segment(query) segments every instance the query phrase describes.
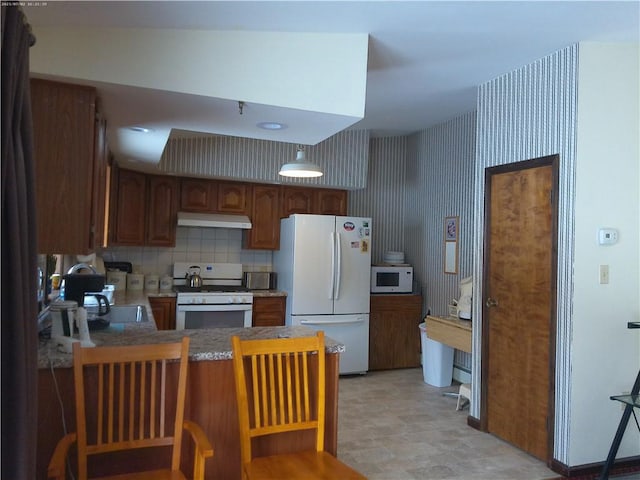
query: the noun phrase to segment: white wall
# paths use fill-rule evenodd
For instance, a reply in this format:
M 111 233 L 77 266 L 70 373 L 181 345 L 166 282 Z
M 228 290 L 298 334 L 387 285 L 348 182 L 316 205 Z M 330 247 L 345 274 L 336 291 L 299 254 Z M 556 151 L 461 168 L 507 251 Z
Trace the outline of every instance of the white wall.
M 627 322 L 640 320 L 640 172 L 639 45 L 581 43 L 579 56 L 575 220 L 575 250 L 572 353 L 571 360 L 572 369 L 569 465 L 600 461 L 605 458 L 622 413 L 619 403 L 610 401 L 608 396 L 630 390 L 640 365 L 640 331 L 627 329 Z M 639 455 L 640 437 L 634 425 L 629 425 L 618 458 Z M 597 230 L 602 227 L 613 227 L 619 230 L 619 242 L 611 246 L 599 246 L 596 240 Z M 610 283 L 605 285 L 599 283 L 599 265 L 610 265 Z
M 31 53 L 32 72 L 178 92 L 264 104 L 362 118 L 364 114 L 368 41 L 368 34 L 339 34 L 283 32 L 220 31 L 200 30 L 64 27 L 36 27 L 38 42 Z

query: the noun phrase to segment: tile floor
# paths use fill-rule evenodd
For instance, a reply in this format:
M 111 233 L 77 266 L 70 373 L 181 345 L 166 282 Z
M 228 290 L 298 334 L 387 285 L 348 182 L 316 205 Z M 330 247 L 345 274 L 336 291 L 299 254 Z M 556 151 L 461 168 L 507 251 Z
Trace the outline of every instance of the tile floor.
M 442 391 L 458 391 L 455 387 L 439 389 L 423 383 L 422 368 L 371 372 L 364 376 L 341 376 L 339 387 L 339 412 L 338 457 L 372 480 L 455 479 L 490 480 L 539 480 L 559 477 L 539 460 L 491 435 L 475 430 L 467 425 L 468 407 L 456 412 L 456 398 L 443 396 Z

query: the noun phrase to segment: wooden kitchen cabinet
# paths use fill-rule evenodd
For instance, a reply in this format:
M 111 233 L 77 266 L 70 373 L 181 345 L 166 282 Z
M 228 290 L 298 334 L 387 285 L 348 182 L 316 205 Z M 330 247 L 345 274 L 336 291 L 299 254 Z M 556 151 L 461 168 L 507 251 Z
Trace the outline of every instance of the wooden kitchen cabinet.
M 216 212 L 218 199 L 217 194 L 217 184 L 214 180 L 191 178 L 182 178 L 180 182 L 181 183 L 180 206 L 179 210 L 185 212 L 208 213 Z
M 36 197 L 36 219 L 38 231 L 38 242 L 37 251 L 41 253 L 63 253 L 76 254 L 92 252 L 102 244 L 103 238 L 99 238 L 100 228 L 104 225 L 106 168 L 104 121 L 97 119 L 97 96 L 95 88 L 40 79 L 31 79 L 31 104 L 32 110 Z
M 147 179 L 147 185 L 148 191 L 146 213 L 147 222 L 146 229 L 146 245 L 152 246 L 171 247 L 175 246 L 177 222 L 178 196 L 178 181 L 173 177 L 161 175 L 149 175 Z
M 126 246 L 145 246 L 170 247 L 175 246 L 175 242 L 177 223 L 178 195 L 179 183 L 174 177 L 159 175 L 150 175 L 140 172 L 115 168 L 112 194 L 114 198 L 113 205 L 113 211 L 110 222 L 110 244 Z
M 316 198 L 315 205 L 315 209 L 314 213 L 330 215 L 339 215 L 343 216 L 347 215 L 347 204 L 348 196 L 346 190 L 326 189 L 318 189 L 315 193 Z
M 115 245 L 132 246 L 141 246 L 145 243 L 146 187 L 146 174 L 139 172 L 114 168 L 114 187 L 113 191 L 114 203 L 114 209 L 110 224 L 110 243 Z
M 377 370 L 416 367 L 420 366 L 420 336 L 419 325 L 422 320 L 422 296 L 410 294 L 371 295 L 370 300 L 369 355 L 369 370 Z
M 175 330 L 176 326 L 176 297 L 158 297 L 150 296 L 148 299 L 150 305 L 157 329 L 160 330 Z
M 287 186 L 282 189 L 281 204 L 281 218 L 285 218 L 294 213 L 337 215 L 347 215 L 347 202 L 348 196 L 346 190 L 328 189 L 321 189 L 301 187 L 293 187 Z
M 217 204 L 217 211 L 221 213 L 226 213 L 247 214 L 247 201 L 249 185 L 245 183 L 237 182 L 217 182 L 217 195 L 218 199 Z
M 275 185 L 223 181 L 195 178 L 178 178 L 161 175 L 152 175 L 126 170 L 120 170 L 114 177 L 112 194 L 115 203 L 111 220 L 110 243 L 114 245 L 143 246 L 175 246 L 175 239 L 178 211 L 209 213 L 245 214 L 251 218 L 252 229 L 245 232 L 244 248 L 251 249 L 275 250 L 279 248 L 280 219 L 294 213 L 303 213 L 347 215 L 347 191 L 342 190 L 299 187 L 282 187 Z
M 280 218 L 287 218 L 290 214 L 300 213 L 313 213 L 315 209 L 315 199 L 314 190 L 310 188 L 300 187 L 293 187 L 287 186 L 282 188 L 281 201 L 281 207 Z
M 285 326 L 286 296 L 274 296 L 266 297 L 254 296 L 253 301 L 252 326 L 256 327 L 271 326 Z
M 94 156 L 93 193 L 91 220 L 91 238 L 90 243 L 95 248 L 104 247 L 108 245 L 107 230 L 110 196 L 109 190 L 110 182 L 110 167 L 109 154 L 106 139 L 106 120 L 99 113 L 96 118 L 96 124 L 94 146 L 95 151 Z
M 279 207 L 279 186 L 255 184 L 251 187 L 250 216 L 252 223 L 252 228 L 245 233 L 245 243 L 247 248 L 258 249 L 279 249 L 280 226 Z

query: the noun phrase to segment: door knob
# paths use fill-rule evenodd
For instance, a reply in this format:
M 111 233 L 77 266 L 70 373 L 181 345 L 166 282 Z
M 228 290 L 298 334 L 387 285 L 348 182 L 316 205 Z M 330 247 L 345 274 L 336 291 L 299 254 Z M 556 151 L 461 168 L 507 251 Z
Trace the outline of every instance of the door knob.
M 498 304 L 497 300 L 493 299 L 494 298 L 488 297 L 485 304 L 487 308 L 496 307 L 498 306 Z

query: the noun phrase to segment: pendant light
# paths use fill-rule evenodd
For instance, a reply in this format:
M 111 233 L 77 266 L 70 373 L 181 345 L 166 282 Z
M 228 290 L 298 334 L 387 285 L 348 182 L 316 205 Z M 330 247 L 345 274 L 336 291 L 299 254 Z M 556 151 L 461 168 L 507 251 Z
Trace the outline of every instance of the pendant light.
M 279 171 L 279 175 L 287 177 L 295 177 L 304 178 L 319 177 L 323 175 L 323 173 L 319 166 L 306 160 L 304 147 L 298 144 L 297 148 L 296 159 L 295 161 L 284 164 Z

